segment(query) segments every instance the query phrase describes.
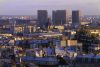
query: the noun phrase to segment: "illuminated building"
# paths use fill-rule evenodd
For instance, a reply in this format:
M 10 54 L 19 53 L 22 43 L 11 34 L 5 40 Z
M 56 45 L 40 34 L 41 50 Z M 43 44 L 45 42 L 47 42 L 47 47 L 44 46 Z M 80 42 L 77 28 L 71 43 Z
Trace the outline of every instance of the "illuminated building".
M 77 40 L 67 40 L 67 46 L 76 46 L 77 44 Z

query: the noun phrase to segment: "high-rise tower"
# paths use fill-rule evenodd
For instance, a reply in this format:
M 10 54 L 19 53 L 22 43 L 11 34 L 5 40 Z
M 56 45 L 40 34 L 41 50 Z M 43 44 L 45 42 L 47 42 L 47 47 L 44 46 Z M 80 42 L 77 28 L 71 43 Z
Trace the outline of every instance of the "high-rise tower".
M 72 27 L 76 28 L 80 26 L 80 15 L 79 10 L 74 10 L 76 11 L 72 11 Z
M 42 28 L 47 28 L 48 17 L 48 13 L 47 10 L 38 10 L 38 26 L 40 26 Z
M 54 25 L 61 25 L 65 24 L 67 19 L 66 16 L 66 10 L 56 10 L 52 12 L 52 20 Z

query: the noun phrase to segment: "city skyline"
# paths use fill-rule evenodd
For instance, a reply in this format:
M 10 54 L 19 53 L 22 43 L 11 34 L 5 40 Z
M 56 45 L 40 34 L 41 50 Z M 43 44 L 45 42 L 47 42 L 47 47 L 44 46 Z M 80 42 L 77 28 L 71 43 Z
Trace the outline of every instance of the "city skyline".
M 81 0 L 8 0 L 10 1 L 6 0 L 0 0 L 0 8 L 1 12 L 0 10 L 0 15 L 36 15 L 38 9 L 39 10 L 48 10 L 49 14 L 50 14 L 52 10 L 65 10 L 65 9 L 69 11 L 74 10 L 81 10 L 83 14 L 88 15 L 100 15 L 100 7 L 99 9 L 100 3 L 99 5 L 100 1 L 98 0 L 87 0 L 81 1 L 83 0 L 79 1 Z

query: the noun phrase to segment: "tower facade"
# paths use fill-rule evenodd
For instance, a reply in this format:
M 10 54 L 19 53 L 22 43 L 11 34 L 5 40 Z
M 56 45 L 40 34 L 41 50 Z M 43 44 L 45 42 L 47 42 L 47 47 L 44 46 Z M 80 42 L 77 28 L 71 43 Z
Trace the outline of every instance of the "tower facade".
M 48 17 L 48 13 L 47 10 L 38 10 L 38 26 L 40 26 L 42 28 L 47 28 Z
M 79 10 L 75 10 L 77 11 L 72 11 L 72 27 L 75 27 L 76 28 L 80 26 L 80 14 Z
M 52 20 L 54 25 L 61 25 L 65 24 L 67 19 L 66 16 L 66 10 L 56 10 L 52 12 Z

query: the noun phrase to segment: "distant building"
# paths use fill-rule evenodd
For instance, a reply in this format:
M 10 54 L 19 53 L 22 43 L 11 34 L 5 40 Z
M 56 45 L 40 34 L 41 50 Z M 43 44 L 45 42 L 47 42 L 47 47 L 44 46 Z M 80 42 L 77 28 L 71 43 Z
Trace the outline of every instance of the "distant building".
M 61 25 L 65 24 L 67 19 L 66 16 L 66 10 L 56 10 L 52 12 L 52 20 L 54 25 Z
M 74 11 L 72 11 L 72 27 L 76 28 L 79 27 L 80 23 L 80 14 L 78 10 Z
M 67 46 L 77 46 L 77 40 L 67 40 Z
M 38 26 L 40 26 L 40 27 L 45 29 L 46 27 L 47 29 L 48 19 L 48 15 L 47 10 L 38 10 Z
M 96 55 L 94 54 L 88 54 L 84 55 L 78 55 L 73 62 L 73 66 L 76 67 L 100 67 L 100 63 L 99 65 L 100 59 L 100 54 Z

